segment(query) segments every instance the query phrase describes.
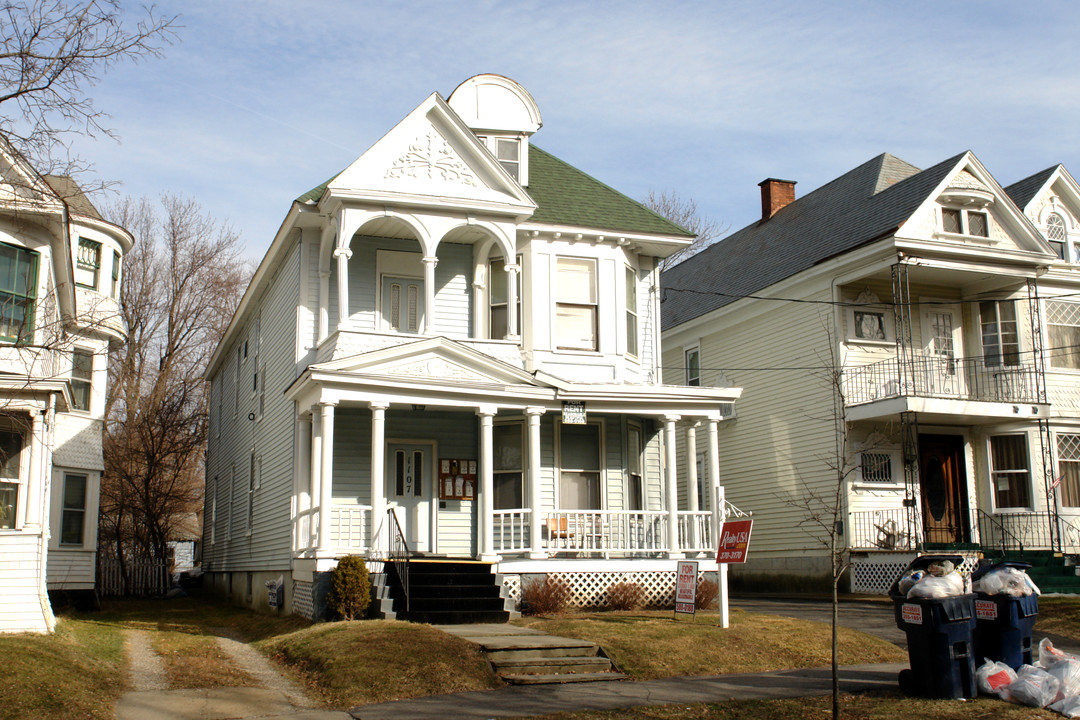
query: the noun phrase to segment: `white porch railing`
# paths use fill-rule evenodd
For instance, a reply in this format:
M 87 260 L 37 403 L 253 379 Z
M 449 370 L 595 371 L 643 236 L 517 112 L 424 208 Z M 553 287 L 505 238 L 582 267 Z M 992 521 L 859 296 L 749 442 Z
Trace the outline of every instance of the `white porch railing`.
M 717 546 L 714 543 L 712 517 L 712 511 L 679 511 L 678 514 L 680 550 L 692 552 L 715 552 Z
M 529 535 L 529 522 L 531 515 L 531 509 L 511 509 L 507 510 L 495 510 L 493 516 L 494 548 L 496 552 L 522 552 L 531 549 L 531 539 Z

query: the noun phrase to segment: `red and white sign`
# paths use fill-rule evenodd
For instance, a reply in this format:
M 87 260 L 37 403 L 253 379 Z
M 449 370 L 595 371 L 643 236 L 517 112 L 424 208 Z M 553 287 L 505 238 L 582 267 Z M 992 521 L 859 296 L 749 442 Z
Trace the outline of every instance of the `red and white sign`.
M 677 566 L 677 573 L 675 599 L 676 603 L 675 612 L 679 613 L 694 614 L 696 609 L 696 597 L 698 570 L 698 563 L 694 561 L 678 561 Z
M 998 607 L 996 603 L 992 601 L 976 600 L 975 605 L 977 619 L 984 620 L 998 620 Z
M 745 563 L 750 541 L 753 519 L 743 519 L 741 520 L 730 520 L 723 523 L 717 557 L 717 563 Z
M 902 607 L 902 618 L 903 622 L 911 624 L 923 624 L 923 613 L 922 606 L 914 604 L 904 604 Z

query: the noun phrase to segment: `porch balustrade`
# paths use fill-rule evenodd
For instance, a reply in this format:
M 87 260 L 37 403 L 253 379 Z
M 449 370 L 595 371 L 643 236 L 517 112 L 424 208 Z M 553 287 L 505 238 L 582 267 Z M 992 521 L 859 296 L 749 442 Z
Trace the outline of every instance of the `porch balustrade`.
M 1009 552 L 1022 552 L 1026 550 L 1059 550 L 1066 554 L 1080 554 L 1080 529 L 1065 518 L 1055 517 L 1047 512 L 1022 512 L 979 513 L 979 531 L 983 546 Z M 1056 527 L 1060 535 L 1061 548 L 1054 548 L 1051 531 L 1052 526 Z
M 1003 359 L 999 356 L 978 356 L 963 358 L 955 358 L 919 353 L 915 354 L 909 378 L 903 379 L 897 357 L 844 371 L 844 391 L 848 405 L 856 405 L 891 398 L 908 396 L 988 402 L 1039 403 L 1036 390 L 1035 369 L 1032 353 L 1027 352 Z
M 850 532 L 849 548 L 859 550 L 875 549 L 886 550 L 915 550 L 916 535 L 914 524 L 906 508 L 896 508 L 878 510 L 853 512 L 849 514 Z

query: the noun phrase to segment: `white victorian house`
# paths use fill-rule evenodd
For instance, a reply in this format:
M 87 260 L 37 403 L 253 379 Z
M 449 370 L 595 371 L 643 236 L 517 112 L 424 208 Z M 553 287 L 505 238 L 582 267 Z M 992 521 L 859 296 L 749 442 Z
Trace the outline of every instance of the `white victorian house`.
M 255 607 L 279 602 L 268 595 L 268 582 L 288 611 L 321 617 L 327 574 L 344 554 L 363 554 L 388 585 L 397 610 L 415 618 L 441 618 L 449 603 L 423 605 L 418 574 L 454 575 L 474 568 L 495 581 L 498 608 L 518 597 L 523 579 L 553 574 L 568 582 L 578 603 L 595 603 L 609 584 L 630 578 L 658 601 L 672 590 L 676 558 L 702 556 L 702 571 L 715 571 L 719 462 L 716 428 L 740 390 L 660 384 L 658 261 L 690 243 L 691 234 L 532 144 L 542 117 L 526 89 L 503 76 L 481 75 L 466 81 L 446 100 L 434 93 L 347 168 L 293 203 L 210 364 L 211 402 L 203 560 L 216 588 Z M 695 428 L 704 462 L 692 487 L 676 475 L 675 438 L 684 426 Z M 405 558 L 411 558 L 412 598 L 405 598 Z M 388 556 L 402 562 L 397 573 L 380 573 Z
M 0 140 L 0 632 L 49 631 L 55 624 L 49 596 L 64 593 L 64 602 L 93 602 L 100 478 L 103 470 L 102 439 L 108 349 L 126 337 L 118 306 L 121 257 L 132 247 L 132 237 L 124 229 L 105 221 L 70 178 L 40 175 L 5 141 Z
M 840 488 L 840 522 L 833 528 L 852 559 L 851 586 L 856 591 L 882 593 L 917 551 L 945 550 L 1035 561 L 1042 589 L 1075 592 L 1076 577 L 1060 556 L 1080 554 L 1080 198 L 1076 183 L 1060 165 L 1003 189 L 973 154 L 967 151 L 923 171 L 884 153 L 796 200 L 793 182 L 771 179 L 761 182 L 762 218 L 663 273 L 665 367 L 680 368 L 704 384 L 730 380 L 747 391 L 736 418 L 720 427 L 725 461 L 720 474 L 731 501 L 756 508 L 754 552 L 734 580 L 746 587 L 799 588 L 830 578 L 829 556 L 807 515 L 805 499 L 835 494 L 838 446 L 846 469 Z M 838 443 L 838 420 L 846 421 L 846 447 Z M 824 378 L 834 366 L 841 373 L 838 387 Z

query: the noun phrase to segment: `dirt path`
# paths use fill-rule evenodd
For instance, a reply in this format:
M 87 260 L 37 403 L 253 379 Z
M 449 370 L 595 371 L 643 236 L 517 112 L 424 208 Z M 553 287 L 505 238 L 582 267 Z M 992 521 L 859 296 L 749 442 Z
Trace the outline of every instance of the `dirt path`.
M 268 660 L 247 644 L 221 630 L 216 641 L 237 668 L 250 676 L 257 682 L 257 687 L 228 687 L 168 690 L 168 679 L 163 662 L 152 646 L 152 634 L 146 631 L 128 630 L 125 639 L 125 647 L 129 662 L 128 692 L 118 702 L 116 712 L 117 720 L 215 720 L 253 718 L 264 720 L 352 720 L 347 713 L 312 709 L 315 705 L 296 684 L 281 675 Z

